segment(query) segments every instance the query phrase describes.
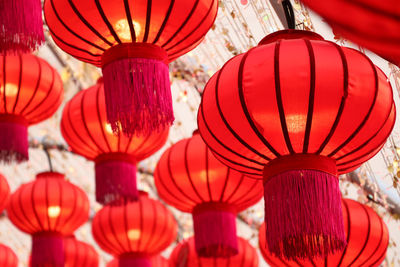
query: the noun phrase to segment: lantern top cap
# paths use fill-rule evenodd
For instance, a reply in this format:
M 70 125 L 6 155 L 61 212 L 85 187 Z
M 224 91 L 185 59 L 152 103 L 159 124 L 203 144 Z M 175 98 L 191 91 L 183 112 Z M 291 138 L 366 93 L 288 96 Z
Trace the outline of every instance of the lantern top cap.
M 48 178 L 55 179 L 64 179 L 65 177 L 65 175 L 57 172 L 53 172 L 49 171 L 47 172 L 43 172 L 36 175 L 36 179 L 40 179 L 44 178 L 44 179 Z
M 261 40 L 258 45 L 264 45 L 272 43 L 282 39 L 286 40 L 297 39 L 318 40 L 324 40 L 324 38 L 320 35 L 314 32 L 301 30 L 288 29 L 286 30 L 277 31 L 268 35 Z

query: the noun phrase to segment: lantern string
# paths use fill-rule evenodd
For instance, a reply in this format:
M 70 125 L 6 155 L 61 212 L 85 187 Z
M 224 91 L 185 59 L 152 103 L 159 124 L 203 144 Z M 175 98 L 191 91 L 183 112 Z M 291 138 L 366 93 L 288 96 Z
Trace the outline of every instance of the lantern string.
M 295 17 L 293 7 L 290 1 L 291 0 L 283 0 L 282 3 L 282 4 L 287 22 L 289 30 L 290 29 L 295 29 L 296 26 L 295 21 Z
M 44 146 L 43 147 L 43 151 L 44 151 L 46 155 L 48 160 L 49 168 L 50 172 L 53 172 L 53 167 L 51 159 L 51 156 L 48 150 L 48 147 Z

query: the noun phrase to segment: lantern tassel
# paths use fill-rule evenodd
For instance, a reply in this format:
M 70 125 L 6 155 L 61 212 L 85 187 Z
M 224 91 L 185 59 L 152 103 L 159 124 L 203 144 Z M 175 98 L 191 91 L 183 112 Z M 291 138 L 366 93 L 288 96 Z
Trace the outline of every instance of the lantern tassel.
M 326 256 L 331 253 L 344 249 L 346 246 L 346 239 L 344 230 L 343 219 L 341 204 L 341 197 L 337 176 L 321 171 L 315 170 L 290 170 L 266 179 L 264 186 L 265 210 L 266 236 L 269 250 L 276 256 L 285 258 L 290 260 L 298 258 L 304 259 L 316 256 Z
M 28 160 L 28 128 L 27 130 L 28 122 L 21 117 L 13 115 L 4 115 L 0 115 L 0 161 L 6 163 L 15 162 L 19 163 Z
M 238 242 L 236 232 L 236 214 L 230 210 L 223 208 L 218 208 L 218 203 L 204 203 L 195 207 L 193 211 L 193 219 L 195 236 L 195 245 L 197 253 L 200 257 L 230 257 L 238 254 Z
M 28 53 L 37 49 L 45 40 L 43 30 L 41 0 L 2 0 L 0 3 L 0 54 L 8 53 L 10 54 L 17 53 Z
M 152 265 L 151 260 L 148 258 L 144 256 L 138 256 L 137 254 L 133 253 L 129 254 L 125 254 L 121 256 L 120 257 L 118 263 L 119 261 L 119 267 L 133 267 L 131 266 L 140 267 L 151 267 Z
M 64 243 L 62 235 L 57 233 L 49 232 L 44 232 L 42 233 L 38 233 L 33 235 L 32 240 L 32 267 L 44 267 L 48 266 L 57 267 L 64 267 Z

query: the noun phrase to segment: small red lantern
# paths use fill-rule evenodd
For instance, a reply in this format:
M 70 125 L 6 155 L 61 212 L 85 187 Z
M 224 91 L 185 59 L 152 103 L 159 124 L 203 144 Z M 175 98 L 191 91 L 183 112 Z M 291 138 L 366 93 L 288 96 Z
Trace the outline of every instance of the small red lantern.
M 59 47 L 80 60 L 91 63 L 102 68 L 104 77 L 107 113 L 107 119 L 115 133 L 122 131 L 129 135 L 140 133 L 148 134 L 153 131 L 162 130 L 170 126 L 174 120 L 173 116 L 168 67 L 168 63 L 179 56 L 185 54 L 197 45 L 211 27 L 217 14 L 218 0 L 159 0 L 91 1 L 46 0 L 44 4 L 45 17 L 52 37 Z
M 233 168 L 246 174 L 263 177 L 264 183 L 265 215 L 267 241 L 271 252 L 279 257 L 294 258 L 307 258 L 330 253 L 344 248 L 346 244 L 343 225 L 340 194 L 337 175 L 356 169 L 379 151 L 392 130 L 395 120 L 395 109 L 391 87 L 384 73 L 372 63 L 370 59 L 358 51 L 341 47 L 332 42 L 324 41 L 321 36 L 311 32 L 288 30 L 271 34 L 262 40 L 259 46 L 228 61 L 220 71 L 210 79 L 205 89 L 198 115 L 199 130 L 205 142 L 222 162 Z
M 228 257 L 238 253 L 238 245 L 236 233 L 236 214 L 258 202 L 262 197 L 262 185 L 261 181 L 249 178 L 227 167 L 218 161 L 204 143 L 199 134 L 195 132 L 192 138 L 186 139 L 180 141 L 164 152 L 156 168 L 154 175 L 156 187 L 161 198 L 181 211 L 193 213 L 193 217 L 196 249 L 198 254 L 205 257 Z
M 96 186 L 96 200 L 103 205 L 123 199 L 136 200 L 138 195 L 136 181 L 136 163 L 153 154 L 165 144 L 168 136 L 168 129 L 144 135 L 128 137 L 122 134 L 114 135 L 111 128 L 106 119 L 106 113 L 103 84 L 101 78 L 96 85 L 75 95 L 66 105 L 63 111 L 61 126 L 61 131 L 64 138 L 71 147 L 74 152 L 83 156 L 95 162 Z
M 273 256 L 268 250 L 264 232 L 265 230 L 265 224 L 261 226 L 259 234 L 259 243 L 260 249 L 265 260 L 272 266 L 293 267 L 302 266 L 307 267 L 320 266 L 335 267 L 366 266 L 375 267 L 379 266 L 385 258 L 386 252 L 389 242 L 389 233 L 386 225 L 376 212 L 371 208 L 353 200 L 347 199 L 342 200 L 344 222 L 345 226 L 347 245 L 345 249 L 339 252 L 321 258 L 317 258 L 294 261 L 288 261 L 284 259 Z
M 199 257 L 196 252 L 195 247 L 195 242 L 193 237 L 187 240 L 180 243 L 176 246 L 172 253 L 170 257 L 170 267 L 190 267 L 194 266 L 221 267 L 229 266 L 230 267 L 258 267 L 259 263 L 258 256 L 255 248 L 246 240 L 238 236 L 239 249 L 239 253 L 234 256 L 226 258 L 212 257 L 214 258 L 207 258 Z
M 32 235 L 32 267 L 54 266 L 55 267 L 64 266 L 64 247 L 63 236 L 72 234 L 78 227 L 88 220 L 89 206 L 89 201 L 84 191 L 64 179 L 64 175 L 59 173 L 51 172 L 45 172 L 37 175 L 36 180 L 21 186 L 11 196 L 7 210 L 8 216 L 12 223 L 22 231 Z
M 0 97 L 1 101 L 0 110 L 0 161 L 6 162 L 15 161 L 20 162 L 28 159 L 28 135 L 27 126 L 38 123 L 48 118 L 54 114 L 62 102 L 63 96 L 63 85 L 60 77 L 55 69 L 50 66 L 47 62 L 33 55 L 25 54 L 26 55 L 4 56 L 0 56 Z M 9 0 L 1 2 L 14 2 Z
M 18 265 L 18 259 L 15 253 L 8 247 L 2 244 L 0 244 L 0 266 L 5 267 L 17 267 Z
M 131 266 L 144 267 L 151 267 L 151 258 L 156 255 L 169 246 L 176 237 L 177 231 L 177 224 L 171 212 L 163 205 L 159 201 L 151 199 L 145 193 L 141 193 L 138 200 L 134 202 L 129 202 L 119 205 L 108 205 L 103 207 L 95 216 L 92 223 L 92 230 L 94 239 L 103 250 L 119 258 L 119 267 L 127 267 Z
M 323 1 L 313 0 L 302 0 L 302 1 L 326 20 L 332 27 L 334 32 L 358 44 L 367 48 L 400 67 L 400 35 L 399 31 L 400 27 L 400 10 L 397 0 L 388 0 L 384 1 L 368 0 L 349 1 L 343 0 L 327 0 Z
M 27 53 L 32 52 L 38 48 L 45 41 L 43 30 L 42 12 L 41 1 L 39 0 L 4 0 L 0 2 L 0 54 Z
M 0 213 L 4 210 L 8 203 L 8 202 L 10 195 L 10 188 L 5 177 L 1 174 L 0 175 Z
M 163 257 L 160 255 L 156 255 L 158 256 L 153 256 L 151 259 L 151 267 L 170 267 L 168 260 L 167 260 Z M 119 260 L 117 259 L 115 259 L 113 260 L 107 264 L 107 267 L 119 267 Z

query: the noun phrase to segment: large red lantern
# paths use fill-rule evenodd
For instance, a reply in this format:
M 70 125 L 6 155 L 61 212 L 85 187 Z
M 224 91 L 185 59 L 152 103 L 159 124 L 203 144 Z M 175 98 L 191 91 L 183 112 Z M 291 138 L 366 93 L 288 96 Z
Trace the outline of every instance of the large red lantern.
M 222 256 L 226 257 L 238 254 L 238 246 L 236 234 L 236 214 L 258 202 L 262 197 L 262 186 L 261 181 L 249 178 L 227 167 L 218 161 L 204 143 L 199 134 L 195 132 L 192 138 L 186 139 L 180 141 L 164 152 L 156 168 L 154 175 L 156 187 L 161 198 L 181 211 L 193 213 L 193 217 L 196 249 L 199 255 L 207 257 Z
M 145 193 L 141 193 L 138 200 L 134 202 L 129 202 L 119 205 L 108 205 L 103 207 L 95 216 L 92 223 L 92 230 L 94 239 L 103 250 L 119 258 L 119 267 L 137 266 L 138 267 L 151 267 L 151 257 L 158 254 L 172 243 L 176 237 L 177 231 L 177 224 L 171 212 L 163 205 L 159 201 L 151 199 Z
M 260 249 L 265 260 L 272 266 L 298 267 L 299 266 L 309 267 L 316 266 L 337 267 L 341 266 L 345 267 L 354 266 L 366 266 L 375 267 L 380 266 L 385 257 L 387 248 L 389 243 L 389 233 L 386 225 L 374 210 L 369 207 L 350 199 L 343 199 L 342 201 L 344 222 L 347 242 L 347 247 L 343 250 L 329 255 L 322 258 L 317 258 L 293 261 L 288 261 L 284 259 L 273 256 L 268 250 L 264 232 L 265 230 L 265 224 L 261 226 L 259 234 L 259 241 Z
M 264 183 L 265 215 L 267 241 L 271 252 L 279 257 L 294 258 L 308 258 L 317 255 L 324 255 L 344 248 L 346 244 L 343 225 L 340 194 L 337 175 L 348 172 L 358 167 L 378 152 L 393 128 L 395 119 L 395 109 L 391 87 L 384 73 L 363 54 L 355 50 L 341 47 L 332 42 L 324 41 L 321 36 L 311 32 L 288 30 L 269 35 L 255 48 L 230 60 L 217 74 L 212 77 L 206 86 L 198 116 L 199 130 L 205 142 L 222 162 L 233 168 L 246 174 L 263 177 Z
M 114 135 L 106 119 L 106 113 L 103 84 L 100 79 L 96 85 L 75 95 L 66 105 L 64 109 L 61 124 L 62 135 L 74 152 L 79 154 L 95 162 L 96 186 L 96 199 L 100 204 L 105 204 L 119 200 L 123 198 L 126 199 L 136 200 L 138 195 L 136 181 L 136 163 L 154 153 L 163 146 L 167 139 L 168 135 L 168 129 L 144 135 L 128 137 L 122 134 Z
M 26 55 L 4 56 L 0 56 L 0 97 L 1 101 L 0 110 L 0 160 L 4 162 L 9 162 L 13 160 L 20 162 L 28 159 L 28 135 L 27 126 L 38 123 L 48 118 L 54 114 L 62 102 L 63 96 L 63 85 L 60 77 L 55 69 L 50 66 L 47 62 L 33 55 L 25 54 Z M 1 2 L 14 2 L 6 0 Z
M 41 0 L 5 0 L 0 2 L 0 54 L 25 53 L 32 52 L 38 48 L 38 46 L 44 43 L 44 39 Z
M 54 266 L 55 267 L 64 266 L 64 247 L 63 236 L 72 234 L 78 227 L 88 220 L 89 206 L 89 201 L 84 191 L 64 179 L 64 175 L 53 172 L 47 172 L 38 174 L 35 181 L 22 185 L 11 196 L 7 210 L 8 216 L 12 223 L 22 231 L 32 235 L 32 267 Z
M 10 188 L 5 177 L 1 174 L 0 175 L 0 213 L 2 212 L 8 203 L 8 202 L 10 195 Z
M 156 255 L 158 256 L 153 256 L 151 259 L 151 267 L 170 267 L 168 260 L 161 256 L 162 255 Z M 117 259 L 115 259 L 111 261 L 107 264 L 107 267 L 119 267 L 119 260 Z
M 301 1 L 322 16 L 332 27 L 335 33 L 356 43 L 367 48 L 400 67 L 400 35 L 399 31 L 400 27 L 400 9 L 397 0 L 378 1 L 374 0 L 360 0 L 356 1 L 336 0 L 321 1 L 315 0 L 303 0 Z
M 161 130 L 171 125 L 174 120 L 173 116 L 168 67 L 169 62 L 193 49 L 202 39 L 212 25 L 217 14 L 218 0 L 142 0 L 110 1 L 106 0 L 90 1 L 46 0 L 44 5 L 45 17 L 51 34 L 55 42 L 66 52 L 83 61 L 91 63 L 102 68 L 105 86 L 107 113 L 107 119 L 110 123 L 114 132 L 122 131 L 130 135 L 137 133 L 149 133 L 156 130 Z
M 0 244 L 0 266 L 5 267 L 17 267 L 18 265 L 18 259 L 14 252 L 8 247 L 2 244 Z
M 259 263 L 258 256 L 255 248 L 250 245 L 248 241 L 240 237 L 238 239 L 239 247 L 238 245 L 239 251 L 237 255 L 230 257 L 218 257 L 206 258 L 198 256 L 195 249 L 194 239 L 193 237 L 178 244 L 173 251 L 169 259 L 170 263 L 170 267 L 190 267 L 194 266 L 221 267 L 229 266 L 230 267 L 258 267 Z

